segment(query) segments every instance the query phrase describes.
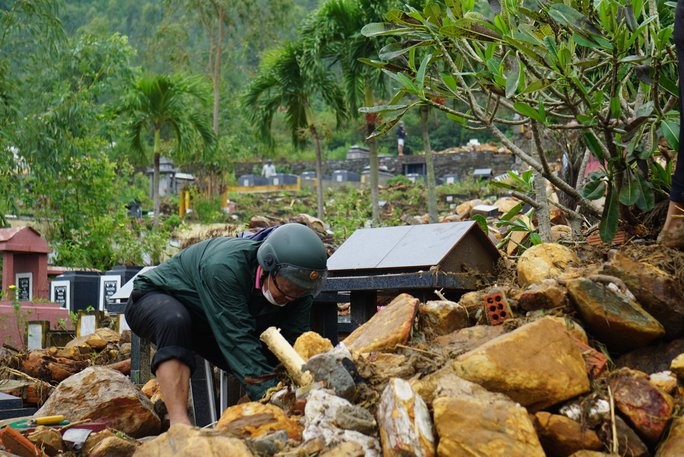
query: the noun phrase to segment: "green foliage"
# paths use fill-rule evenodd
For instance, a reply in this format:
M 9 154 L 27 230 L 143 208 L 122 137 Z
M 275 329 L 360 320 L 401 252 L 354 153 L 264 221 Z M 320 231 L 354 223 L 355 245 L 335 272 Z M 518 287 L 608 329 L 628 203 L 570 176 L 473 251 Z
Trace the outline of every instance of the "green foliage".
M 397 185 L 395 184 L 407 185 L 411 185 L 412 183 L 413 182 L 404 175 L 398 175 L 396 176 L 392 176 L 394 177 L 388 179 L 387 184 L 388 186 Z
M 473 198 L 480 197 L 490 194 L 490 187 L 495 183 L 490 183 L 490 181 L 477 179 L 472 176 L 468 176 L 453 183 L 445 184 L 438 186 L 437 191 L 439 197 L 446 195 L 454 195 Z
M 514 2 L 501 2 L 496 10 L 487 15 L 475 10 L 475 2 L 430 3 L 420 8 L 407 7 L 388 13 L 386 23 L 365 25 L 363 32 L 368 37 L 391 37 L 395 39 L 380 52 L 381 61 L 365 61 L 369 65 L 383 70 L 396 86 L 395 95 L 383 106 L 365 107 L 364 112 L 382 114 L 384 123 L 377 134 L 386 133 L 413 106 L 426 105 L 445 112 L 454 120 L 469 128 L 487 128 L 511 148 L 531 166 L 590 211 L 591 207 L 583 199 L 605 186 L 607 201 L 601 223 L 602 240 L 610 241 L 623 214 L 622 207 L 634 207 L 643 212 L 653 208 L 657 191 L 639 161 L 653 162 L 661 135 L 674 146 L 677 114 L 672 108 L 671 97 L 676 95 L 677 66 L 670 40 L 672 34 L 671 13 L 664 3 L 631 2 L 626 0 L 589 3 L 572 0 L 564 3 L 539 4 L 540 10 Z M 565 129 L 572 123 L 579 130 L 578 141 L 604 163 L 607 172 L 603 184 L 591 183 L 592 188 L 583 194 L 574 191 L 575 182 L 564 183 L 550 173 L 535 156 L 548 153 L 539 140 L 547 130 L 566 135 Z M 501 127 L 511 119 L 513 112 L 538 131 L 533 140 L 534 154 L 530 154 L 505 138 Z
M 192 212 L 189 218 L 191 220 L 198 221 L 205 224 L 221 222 L 225 222 L 227 217 L 222 208 L 221 201 L 221 197 L 208 198 L 200 195 L 193 194 L 192 199 Z
M 330 224 L 334 234 L 334 239 L 336 243 L 340 244 L 346 239 L 357 229 L 365 226 L 371 217 L 371 210 L 368 204 L 369 196 L 369 192 L 367 188 L 358 188 L 350 186 L 345 186 L 335 191 L 328 190 L 326 194 L 326 222 Z

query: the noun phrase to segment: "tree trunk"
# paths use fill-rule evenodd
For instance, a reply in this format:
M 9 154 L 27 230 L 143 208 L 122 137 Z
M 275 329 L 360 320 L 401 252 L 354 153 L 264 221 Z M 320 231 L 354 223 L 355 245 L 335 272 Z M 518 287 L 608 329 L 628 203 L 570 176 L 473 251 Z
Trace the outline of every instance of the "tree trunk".
M 424 105 L 421 109 L 421 125 L 423 144 L 425 153 L 426 169 L 426 178 L 427 196 L 428 212 L 431 224 L 438 222 L 438 216 L 436 194 L 436 181 L 435 177 L 433 156 L 430 144 L 428 126 L 429 107 Z
M 213 60 L 213 70 L 212 74 L 213 84 L 213 131 L 218 141 L 219 134 L 219 117 L 220 95 L 220 85 L 223 35 L 223 20 L 225 12 L 223 8 L 219 8 L 218 15 L 218 27 L 217 38 L 215 44 L 215 56 Z M 212 167 L 210 171 L 209 184 L 209 198 L 213 197 L 219 193 L 220 186 L 218 180 L 218 172 Z
M 549 206 L 546 190 L 545 180 L 541 173 L 534 173 L 534 185 L 536 196 L 535 200 L 538 204 L 537 213 L 537 221 L 539 234 L 543 242 L 551 242 L 551 228 Z
M 380 224 L 379 211 L 379 191 L 378 187 L 379 183 L 378 176 L 379 162 L 378 157 L 377 142 L 376 138 L 368 140 L 369 154 L 370 190 L 371 198 L 372 220 L 372 225 L 377 228 Z M 366 80 L 365 89 L 365 102 L 366 106 L 373 106 L 374 102 L 374 97 L 370 83 Z M 375 124 L 374 119 L 371 123 L 371 118 L 366 115 L 366 132 L 367 136 L 371 135 L 375 129 Z
M 312 124 L 311 131 L 315 142 L 316 164 L 316 173 L 317 181 L 316 179 L 317 202 L 317 217 L 323 221 L 324 216 L 324 200 L 322 176 L 323 170 L 322 164 L 323 162 L 320 136 L 317 132 L 316 128 Z
M 154 204 L 153 213 L 153 226 L 157 227 L 158 223 L 160 208 L 160 141 L 160 129 L 155 127 L 154 142 L 154 153 L 153 176 L 153 200 Z

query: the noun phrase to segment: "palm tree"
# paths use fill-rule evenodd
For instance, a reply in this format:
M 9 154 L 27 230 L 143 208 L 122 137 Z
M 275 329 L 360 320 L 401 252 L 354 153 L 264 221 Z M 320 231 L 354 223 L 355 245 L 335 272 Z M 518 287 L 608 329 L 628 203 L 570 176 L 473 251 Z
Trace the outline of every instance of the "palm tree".
M 139 78 L 125 102 L 122 112 L 130 115 L 131 121 L 129 132 L 132 150 L 149 164 L 149 140 L 152 139 L 154 216 L 153 221 L 156 226 L 160 207 L 159 190 L 159 170 L 163 133 L 170 132 L 175 140 L 175 153 L 183 153 L 189 150 L 195 138 L 200 137 L 205 146 L 210 147 L 214 145 L 214 136 L 204 116 L 197 110 L 192 109 L 194 101 L 207 102 L 207 93 L 200 79 L 181 75 L 147 75 Z
M 285 113 L 285 121 L 291 132 L 293 145 L 300 148 L 304 146 L 307 135 L 314 141 L 316 157 L 317 189 L 317 216 L 322 219 L 324 215 L 322 176 L 322 155 L 321 146 L 322 136 L 320 126 L 316 121 L 312 104 L 319 95 L 334 112 L 339 123 L 348 115 L 343 95 L 333 78 L 322 67 L 311 61 L 303 62 L 303 53 L 302 42 L 289 42 L 281 49 L 265 59 L 257 76 L 249 86 L 242 102 L 248 116 L 261 131 L 263 140 L 273 147 L 271 131 L 273 116 L 281 107 Z
M 370 38 L 361 34 L 362 27 L 368 23 L 383 21 L 385 13 L 393 6 L 400 3 L 393 0 L 328 0 L 322 4 L 318 11 L 303 27 L 302 33 L 306 51 L 312 60 L 316 60 L 339 66 L 339 73 L 344 85 L 347 103 L 352 113 L 358 112 L 360 106 L 373 107 L 379 94 L 383 94 L 385 89 L 385 75 L 380 71 L 364 63 L 364 59 L 376 59 L 384 42 L 378 38 Z M 373 224 L 379 225 L 378 157 L 377 142 L 373 135 L 377 125 L 377 115 L 368 112 L 364 118 L 369 154 L 371 203 Z
M 436 193 L 436 182 L 433 156 L 429 138 L 428 116 L 431 108 L 427 105 L 422 105 L 420 108 L 421 128 L 426 164 L 426 181 L 427 195 L 428 211 L 430 222 L 433 223 L 438 222 L 438 217 Z

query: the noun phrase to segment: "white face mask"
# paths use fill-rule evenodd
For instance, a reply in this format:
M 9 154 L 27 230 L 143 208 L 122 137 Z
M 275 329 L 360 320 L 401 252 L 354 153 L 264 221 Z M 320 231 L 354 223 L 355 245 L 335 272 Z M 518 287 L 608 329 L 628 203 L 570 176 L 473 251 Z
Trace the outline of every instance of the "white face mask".
M 266 288 L 262 286 L 262 293 L 266 300 L 275 306 L 282 307 L 284 307 L 287 303 L 288 302 L 282 303 L 278 303 L 275 299 L 270 291 Z

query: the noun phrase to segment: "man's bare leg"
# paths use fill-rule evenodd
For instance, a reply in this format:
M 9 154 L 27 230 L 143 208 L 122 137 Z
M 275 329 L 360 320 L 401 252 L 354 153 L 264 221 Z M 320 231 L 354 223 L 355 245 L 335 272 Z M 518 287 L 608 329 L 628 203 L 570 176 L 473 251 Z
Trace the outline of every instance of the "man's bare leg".
M 658 242 L 662 245 L 675 249 L 684 250 L 684 203 L 679 203 L 670 201 L 669 204 L 665 223 L 658 237 Z
M 188 396 L 189 390 L 190 368 L 186 365 L 176 359 L 170 359 L 159 364 L 156 370 L 155 376 L 159 385 L 168 413 L 170 424 L 172 426 L 179 423 L 192 425 L 188 415 Z

